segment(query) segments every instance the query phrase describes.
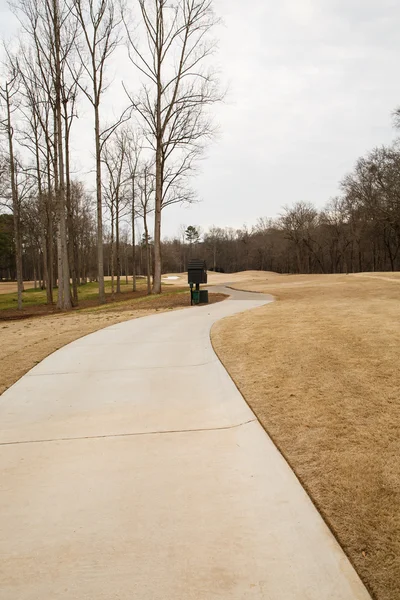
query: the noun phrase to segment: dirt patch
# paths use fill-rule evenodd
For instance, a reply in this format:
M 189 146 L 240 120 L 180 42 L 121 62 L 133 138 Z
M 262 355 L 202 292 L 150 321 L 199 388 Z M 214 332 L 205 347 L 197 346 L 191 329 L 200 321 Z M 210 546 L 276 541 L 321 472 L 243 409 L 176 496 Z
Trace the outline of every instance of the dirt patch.
M 273 304 L 220 321 L 211 331 L 215 349 L 263 425 L 294 470 L 375 598 L 385 600 L 400 598 L 400 369 L 400 293 L 398 273 L 379 277 L 353 275 L 268 277 L 269 282 L 243 281 L 236 287 L 273 294 L 278 300 Z
M 113 324 L 160 312 L 190 307 L 190 297 L 188 293 L 184 294 L 174 293 L 125 301 L 118 304 L 102 306 L 95 309 L 89 309 L 66 313 L 60 313 L 47 316 L 39 316 L 0 323 L 0 362 L 1 366 L 0 375 L 0 394 L 40 361 L 56 350 L 73 341 L 88 334 Z M 209 294 L 210 303 L 218 302 L 227 298 L 222 294 Z M 191 309 L 196 310 L 197 306 Z
M 0 294 L 16 293 L 17 291 L 17 284 L 16 282 L 4 281 L 0 281 Z M 34 282 L 32 281 L 24 281 L 24 290 L 34 288 Z

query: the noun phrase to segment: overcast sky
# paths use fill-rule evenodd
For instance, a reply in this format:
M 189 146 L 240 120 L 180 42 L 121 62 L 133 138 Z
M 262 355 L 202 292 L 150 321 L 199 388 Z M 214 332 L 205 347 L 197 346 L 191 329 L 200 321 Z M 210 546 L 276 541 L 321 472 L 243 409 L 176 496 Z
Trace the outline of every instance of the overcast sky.
M 201 225 L 205 230 L 210 225 L 239 227 L 245 223 L 250 226 L 261 216 L 276 216 L 283 205 L 303 200 L 322 206 L 338 192 L 338 182 L 362 154 L 377 145 L 391 142 L 396 134 L 392 126 L 391 112 L 400 104 L 400 12 L 397 0 L 215 0 L 215 9 L 225 24 L 218 31 L 220 46 L 217 61 L 221 69 L 223 82 L 229 85 L 229 93 L 224 104 L 214 111 L 221 131 L 219 139 L 210 147 L 194 185 L 202 201 L 191 208 L 171 207 L 164 211 L 163 235 L 173 235 L 181 224 Z M 80 112 L 79 136 L 75 138 L 75 166 L 86 179 L 92 161 L 91 140 L 92 133 L 91 110 L 87 107 Z M 131 68 L 119 55 L 108 70 L 115 78 L 107 96 L 107 115 L 125 102 L 119 85 L 121 77 L 129 80 Z M 0 30 L 8 38 L 16 25 L 5 0 L 0 0 Z

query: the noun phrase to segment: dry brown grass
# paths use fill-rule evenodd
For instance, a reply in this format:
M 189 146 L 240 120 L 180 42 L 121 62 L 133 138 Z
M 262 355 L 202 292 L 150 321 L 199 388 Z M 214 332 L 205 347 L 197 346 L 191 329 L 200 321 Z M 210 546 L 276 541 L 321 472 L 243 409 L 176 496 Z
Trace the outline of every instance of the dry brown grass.
M 0 281 L 0 294 L 5 294 L 17 292 L 17 283 L 15 282 L 10 282 Z M 34 282 L 32 281 L 24 281 L 24 289 L 30 289 L 34 287 Z
M 264 275 L 264 281 L 243 275 L 239 288 L 270 293 L 278 300 L 273 304 L 220 321 L 213 327 L 212 336 L 215 349 L 265 428 L 289 462 L 374 596 L 380 600 L 398 600 L 400 596 L 400 403 L 400 274 L 380 274 L 309 276 Z
M 249 271 L 234 273 L 216 273 L 208 270 L 208 285 L 223 285 L 232 283 L 240 283 L 244 281 L 260 282 L 264 282 L 266 277 L 271 275 L 280 277 L 275 273 L 264 271 Z M 187 285 L 187 272 L 180 273 L 172 273 L 163 275 L 163 282 L 166 283 L 177 286 Z M 167 279 L 170 277 L 173 277 L 177 279 Z
M 47 356 L 61 347 L 83 336 L 116 323 L 160 312 L 183 308 L 190 305 L 190 294 L 167 294 L 161 296 L 121 302 L 117 304 L 76 312 L 14 320 L 0 323 L 0 394 L 35 365 Z M 219 294 L 209 294 L 210 303 L 223 300 L 226 296 Z

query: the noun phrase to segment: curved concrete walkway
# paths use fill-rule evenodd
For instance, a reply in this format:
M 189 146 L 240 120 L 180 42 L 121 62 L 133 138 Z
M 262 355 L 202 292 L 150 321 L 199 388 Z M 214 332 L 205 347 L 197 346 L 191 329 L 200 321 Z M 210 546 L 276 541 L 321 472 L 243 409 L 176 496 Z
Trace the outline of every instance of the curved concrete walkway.
M 254 416 L 212 350 L 209 338 L 210 327 L 219 318 L 262 305 L 271 299 L 258 294 L 229 292 L 233 298 L 218 304 L 151 316 L 115 325 L 69 344 L 40 363 L 4 394 L 0 402 L 1 435 L 0 440 L 0 599 L 5 600 L 262 600 L 366 600 L 370 597 L 303 489 Z

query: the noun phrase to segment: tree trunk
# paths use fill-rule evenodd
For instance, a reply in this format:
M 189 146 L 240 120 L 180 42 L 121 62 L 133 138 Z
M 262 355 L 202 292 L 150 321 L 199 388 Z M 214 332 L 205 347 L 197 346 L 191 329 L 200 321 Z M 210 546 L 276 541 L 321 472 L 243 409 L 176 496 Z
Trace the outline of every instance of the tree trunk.
M 116 201 L 115 221 L 116 239 L 116 260 L 117 282 L 117 294 L 121 294 L 121 284 L 120 280 L 121 276 L 121 266 L 120 247 L 119 224 L 119 209 L 120 211 L 119 202 L 119 198 L 117 194 Z
M 16 258 L 17 295 L 17 306 L 20 311 L 22 308 L 23 277 L 22 272 L 22 245 L 20 223 L 20 211 L 15 169 L 13 142 L 13 128 L 11 122 L 11 111 L 9 90 L 8 83 L 6 83 L 6 100 L 7 122 L 7 132 L 9 149 L 10 169 L 10 174 L 12 193 L 13 219 L 14 227 L 14 234 Z
M 362 272 L 363 268 L 362 261 L 362 257 L 360 241 L 358 239 L 358 268 L 359 272 Z
M 68 259 L 67 236 L 65 205 L 65 181 L 63 147 L 62 109 L 61 102 L 61 73 L 60 44 L 61 46 L 60 33 L 59 10 L 58 0 L 53 0 L 53 5 L 55 60 L 55 102 L 56 128 L 57 136 L 55 141 L 57 146 L 58 162 L 58 223 L 59 229 L 58 233 L 60 257 L 59 261 L 61 280 L 59 275 L 59 297 L 58 306 L 63 309 L 68 310 L 72 308 L 70 288 L 69 263 Z
M 128 284 L 128 258 L 127 247 L 127 243 L 125 243 L 124 250 L 124 254 L 125 272 L 125 280 L 127 286 Z
M 161 117 L 161 101 L 162 93 L 161 70 L 161 56 L 159 48 L 157 58 L 158 63 L 157 74 L 157 92 L 156 115 L 156 129 L 157 133 L 156 140 L 156 179 L 155 202 L 154 235 L 154 270 L 153 293 L 157 294 L 161 294 L 161 275 L 162 268 L 161 245 L 161 216 L 162 204 L 163 182 L 162 130 Z
M 42 289 L 43 289 L 42 280 L 41 263 L 41 259 L 40 246 L 38 246 L 37 253 L 37 268 L 39 284 L 39 288 Z
M 48 280 L 47 259 L 47 250 L 46 237 L 44 232 L 43 230 L 41 235 L 42 255 L 42 259 L 43 285 L 43 289 L 46 289 L 46 296 L 47 294 L 47 289 L 49 284 Z
M 159 175 L 156 170 L 156 195 L 155 208 L 154 231 L 154 270 L 153 293 L 157 294 L 161 294 L 161 280 L 162 268 L 161 245 L 161 213 L 162 191 L 161 172 Z
M 45 203 L 46 219 L 46 233 L 47 255 L 47 267 L 48 277 L 46 293 L 47 297 L 47 302 L 50 306 L 54 301 L 53 295 L 54 281 L 54 276 L 53 272 L 54 264 L 53 241 L 53 230 L 52 207 L 51 169 L 51 153 L 49 144 L 49 140 L 47 140 L 47 155 L 46 159 L 47 163 L 47 194 Z
M 114 298 L 115 291 L 114 282 L 114 209 L 112 204 L 111 207 L 111 237 L 110 250 L 111 256 L 110 260 L 111 266 L 111 294 L 113 300 Z
M 99 299 L 100 303 L 105 303 L 106 299 L 105 296 L 104 273 L 104 263 L 103 240 L 102 207 L 101 174 L 101 155 L 100 134 L 99 111 L 98 101 L 96 99 L 94 108 L 95 116 L 95 138 L 96 160 L 96 189 L 97 211 L 97 251 L 98 273 L 99 295 Z
M 49 280 L 48 267 L 46 223 L 46 216 L 47 212 L 43 195 L 42 176 L 40 162 L 38 130 L 38 126 L 35 118 L 35 125 L 34 129 L 35 139 L 35 150 L 36 170 L 38 193 L 40 220 L 40 240 L 42 249 L 43 267 L 43 285 L 42 289 L 46 288 L 47 303 L 51 304 L 52 300 L 51 296 L 52 292 L 49 288 L 50 287 Z
M 68 259 L 71 272 L 73 295 L 73 302 L 75 306 L 78 304 L 78 289 L 76 263 L 76 250 L 75 252 L 76 242 L 74 229 L 73 212 L 71 193 L 70 166 L 70 151 L 69 147 L 70 137 L 70 128 L 68 124 L 68 118 L 67 103 L 64 101 L 64 125 L 65 147 L 65 168 L 66 190 L 67 228 L 68 226 Z
M 135 292 L 137 288 L 136 277 L 136 251 L 135 228 L 135 187 L 134 174 L 132 177 L 132 290 Z
M 87 276 L 86 257 L 86 253 L 83 249 L 82 256 L 82 275 L 81 282 L 83 285 L 87 283 Z
M 57 307 L 61 309 L 63 305 L 63 279 L 62 266 L 63 268 L 60 228 L 59 219 L 60 221 L 60 210 L 59 187 L 59 169 L 58 158 L 57 125 L 56 110 L 54 110 L 54 146 L 53 159 L 54 181 L 54 192 L 56 200 L 56 209 L 57 225 L 56 238 L 57 260 Z
M 147 219 L 146 209 L 145 209 L 143 218 L 144 222 L 145 236 L 146 260 L 146 264 L 147 286 L 147 294 L 149 295 L 152 293 L 151 288 L 151 262 L 149 242 Z

